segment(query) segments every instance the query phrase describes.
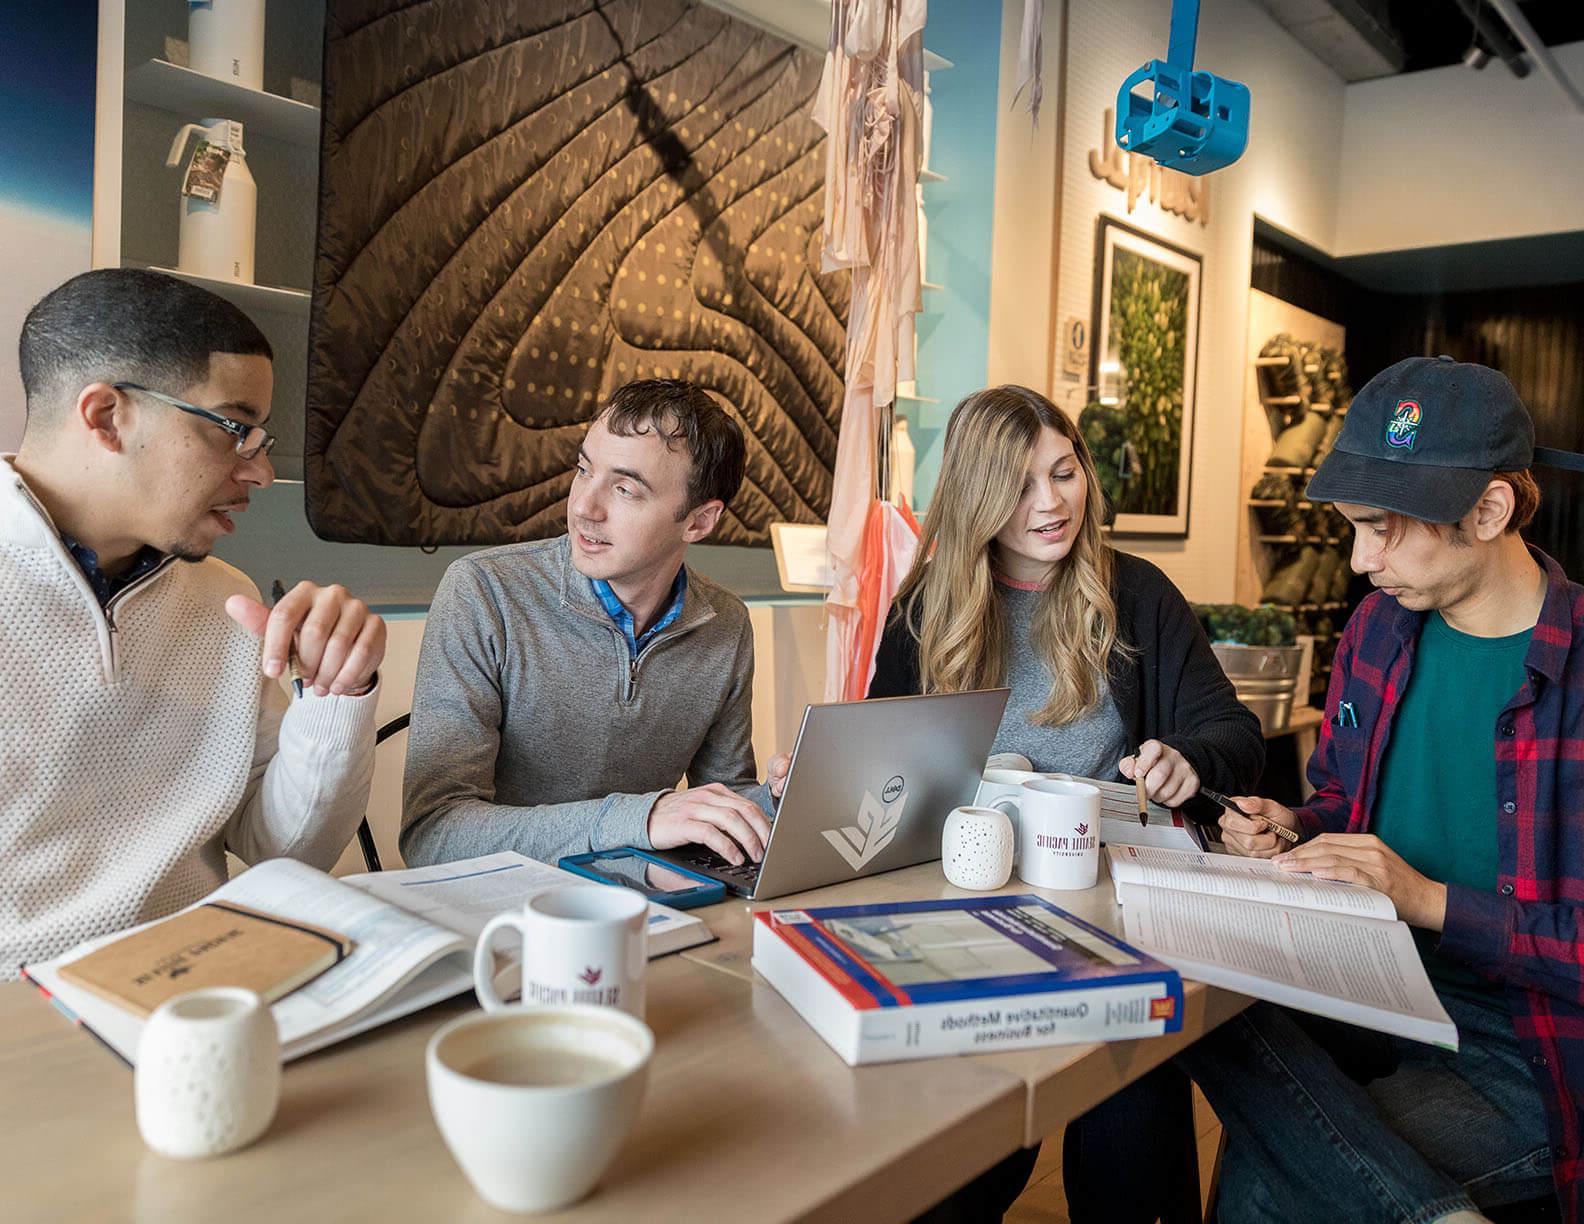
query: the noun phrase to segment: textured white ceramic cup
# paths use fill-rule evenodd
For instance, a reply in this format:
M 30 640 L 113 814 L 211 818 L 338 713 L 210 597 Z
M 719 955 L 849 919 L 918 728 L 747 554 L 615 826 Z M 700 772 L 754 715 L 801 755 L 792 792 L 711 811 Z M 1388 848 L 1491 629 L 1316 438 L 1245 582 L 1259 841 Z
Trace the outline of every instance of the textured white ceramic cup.
M 1015 835 L 1011 821 L 1005 812 L 989 807 L 966 806 L 954 809 L 947 817 L 942 834 L 942 865 L 947 880 L 957 887 L 982 891 L 1001 888 L 1011 876 Z
M 438 1030 L 427 1047 L 426 1065 L 430 1105 L 447 1147 L 479 1195 L 496 1208 L 517 1212 L 549 1211 L 587 1195 L 621 1147 L 638 1115 L 655 1039 L 646 1024 L 615 1008 L 586 1005 L 511 1007 L 459 1017 Z
M 278 1032 L 270 1009 L 255 992 L 230 986 L 193 991 L 166 1001 L 149 1018 L 140 1037 L 134 1083 L 136 1121 L 145 1144 L 160 1155 L 187 1159 L 219 1155 L 245 1146 L 263 1134 L 273 1120 L 279 1100 L 281 1065 Z

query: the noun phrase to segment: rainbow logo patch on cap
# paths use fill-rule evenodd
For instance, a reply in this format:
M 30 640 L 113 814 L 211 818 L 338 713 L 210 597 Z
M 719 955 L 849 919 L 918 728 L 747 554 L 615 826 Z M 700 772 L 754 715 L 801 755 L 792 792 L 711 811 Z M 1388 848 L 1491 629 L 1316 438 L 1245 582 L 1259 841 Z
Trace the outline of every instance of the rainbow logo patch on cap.
M 1404 400 L 1399 402 L 1387 426 L 1386 437 L 1388 445 L 1394 448 L 1412 450 L 1422 415 L 1420 404 L 1411 400 Z

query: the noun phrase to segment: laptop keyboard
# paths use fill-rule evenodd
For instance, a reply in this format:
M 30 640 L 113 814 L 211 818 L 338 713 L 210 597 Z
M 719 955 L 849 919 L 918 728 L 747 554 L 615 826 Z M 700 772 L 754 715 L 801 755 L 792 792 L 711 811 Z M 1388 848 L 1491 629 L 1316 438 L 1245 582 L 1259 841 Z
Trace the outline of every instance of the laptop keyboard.
M 717 853 L 706 846 L 696 845 L 679 849 L 673 853 L 675 860 L 685 866 L 719 876 L 727 877 L 746 886 L 750 886 L 758 879 L 760 864 L 749 860 L 741 865 L 734 865 Z

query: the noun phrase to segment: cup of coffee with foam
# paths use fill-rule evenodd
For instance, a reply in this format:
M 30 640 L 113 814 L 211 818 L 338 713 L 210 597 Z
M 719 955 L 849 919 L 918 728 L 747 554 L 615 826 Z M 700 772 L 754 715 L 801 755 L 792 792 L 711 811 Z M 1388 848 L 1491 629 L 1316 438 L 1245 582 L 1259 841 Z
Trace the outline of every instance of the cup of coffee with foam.
M 654 1045 L 648 1026 L 617 1007 L 571 1004 L 470 1013 L 445 1025 L 430 1040 L 425 1057 L 430 1105 L 446 1145 L 476 1191 L 494 1207 L 513 1212 L 545 1212 L 576 1202 L 592 1189 L 626 1139 L 638 1115 Z

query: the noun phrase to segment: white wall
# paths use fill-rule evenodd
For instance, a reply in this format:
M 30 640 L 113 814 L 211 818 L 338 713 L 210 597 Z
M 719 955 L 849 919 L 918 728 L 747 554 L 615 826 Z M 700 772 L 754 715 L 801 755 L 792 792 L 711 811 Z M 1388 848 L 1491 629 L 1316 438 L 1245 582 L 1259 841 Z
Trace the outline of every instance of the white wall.
M 1340 171 L 1342 199 L 1335 242 L 1318 244 L 1338 256 L 1545 234 L 1584 229 L 1584 115 L 1570 108 L 1556 85 L 1536 71 L 1520 81 L 1495 61 L 1478 73 L 1460 65 L 1356 84 L 1347 88 Z M 1584 41 L 1552 49 L 1556 58 L 1575 85 L 1584 89 Z
M 1234 597 L 1238 517 L 1242 506 L 1240 455 L 1247 306 L 1254 213 L 1320 248 L 1333 242 L 1338 204 L 1336 177 L 1344 112 L 1343 83 L 1279 27 L 1260 6 L 1241 0 L 1225 0 L 1203 10 L 1196 65 L 1249 85 L 1253 96 L 1249 149 L 1238 163 L 1210 177 L 1211 209 L 1208 227 L 1165 212 L 1142 197 L 1129 215 L 1124 192 L 1091 175 L 1087 158 L 1100 139 L 1101 117 L 1126 75 L 1149 58 L 1164 58 L 1171 8 L 1169 0 L 1071 0 L 1068 33 L 1064 166 L 1057 315 L 1092 318 L 1096 220 L 1102 212 L 1202 256 L 1203 268 L 1189 534 L 1186 540 L 1123 539 L 1118 546 L 1156 561 L 1191 600 L 1224 601 Z M 1057 377 L 1053 399 L 1075 411 L 1083 402 L 1081 381 Z
M 995 210 L 993 230 L 987 366 L 987 384 L 1015 383 L 1044 389 L 1049 376 L 1049 352 L 1054 323 L 1051 317 L 1054 224 L 1057 178 L 1057 136 L 1062 123 L 1059 101 L 1063 3 L 1053 0 L 1045 5 L 1042 62 L 1043 99 L 1037 128 L 1026 110 L 1026 96 L 1015 103 L 1023 0 L 1003 0 L 994 190 Z

